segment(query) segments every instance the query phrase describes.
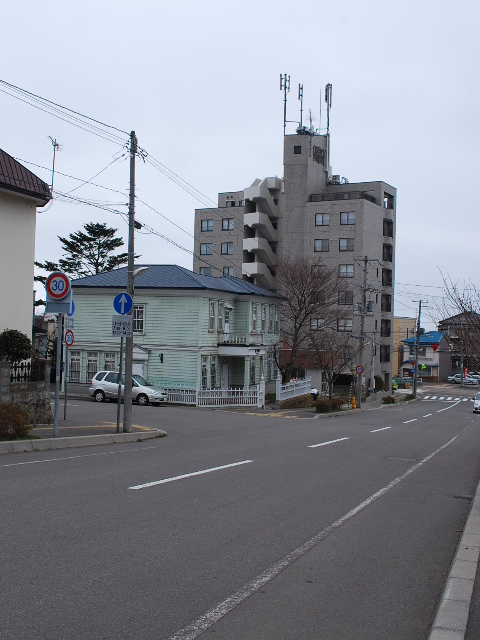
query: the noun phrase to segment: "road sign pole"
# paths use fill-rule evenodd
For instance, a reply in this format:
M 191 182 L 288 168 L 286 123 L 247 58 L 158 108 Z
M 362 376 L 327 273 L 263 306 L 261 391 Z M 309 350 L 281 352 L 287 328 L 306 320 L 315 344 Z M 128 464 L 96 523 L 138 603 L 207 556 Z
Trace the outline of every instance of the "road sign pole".
M 121 337 L 120 348 L 120 356 L 118 380 L 117 408 L 117 418 L 116 433 L 120 433 L 121 406 L 121 386 L 123 367 L 123 337 Z
M 58 417 L 59 403 L 60 381 L 61 352 L 63 333 L 63 313 L 59 313 L 58 316 L 57 339 L 56 369 L 55 397 L 54 410 L 54 437 L 58 437 Z
M 67 397 L 68 375 L 68 349 L 65 354 L 65 361 L 64 382 L 64 420 L 68 419 L 67 418 Z

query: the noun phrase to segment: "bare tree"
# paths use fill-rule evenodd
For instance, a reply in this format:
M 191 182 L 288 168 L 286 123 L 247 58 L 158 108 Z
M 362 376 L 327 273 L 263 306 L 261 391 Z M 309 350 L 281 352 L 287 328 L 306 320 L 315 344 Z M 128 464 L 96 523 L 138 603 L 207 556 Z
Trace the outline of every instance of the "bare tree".
M 283 260 L 278 265 L 277 271 L 278 293 L 284 297 L 281 312 L 281 326 L 282 344 L 276 346 L 274 353 L 276 364 L 281 373 L 283 383 L 288 382 L 301 361 L 308 355 L 309 359 L 315 358 L 317 362 L 324 362 L 327 350 L 321 346 L 322 339 L 337 329 L 338 323 L 347 318 L 347 314 L 338 307 L 341 284 L 337 269 L 329 269 L 320 259 L 313 262 L 303 258 L 292 260 Z

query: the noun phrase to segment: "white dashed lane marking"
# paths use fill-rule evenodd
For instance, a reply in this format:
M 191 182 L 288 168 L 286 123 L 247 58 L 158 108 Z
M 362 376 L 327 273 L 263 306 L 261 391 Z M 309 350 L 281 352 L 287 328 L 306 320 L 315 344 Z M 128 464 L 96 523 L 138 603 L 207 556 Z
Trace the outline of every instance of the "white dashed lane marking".
M 381 428 L 378 429 L 372 430 L 371 429 L 370 433 L 373 433 L 389 429 L 391 429 L 391 427 L 389 426 Z
M 348 437 L 344 437 L 338 439 L 321 443 L 313 445 L 309 445 L 308 448 L 314 448 L 324 446 L 338 442 L 349 439 Z

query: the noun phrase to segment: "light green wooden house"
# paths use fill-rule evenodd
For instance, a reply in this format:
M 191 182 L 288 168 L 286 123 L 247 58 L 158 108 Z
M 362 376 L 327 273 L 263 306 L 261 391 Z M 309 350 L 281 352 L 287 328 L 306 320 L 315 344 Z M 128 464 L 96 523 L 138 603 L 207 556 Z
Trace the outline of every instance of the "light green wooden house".
M 148 266 L 148 270 L 135 278 L 133 317 L 133 372 L 163 387 L 212 388 L 246 388 L 259 382 L 262 374 L 267 384 L 267 392 L 274 389 L 277 371 L 273 356 L 273 345 L 279 342 L 280 296 L 237 278 L 203 276 L 176 265 L 135 265 L 137 269 Z M 116 316 L 113 305 L 115 295 L 126 291 L 127 267 L 74 280 L 72 286 L 75 307 L 74 320 L 74 343 L 68 351 L 68 382 L 88 384 L 98 370 L 118 370 L 121 338 L 112 337 L 112 316 Z

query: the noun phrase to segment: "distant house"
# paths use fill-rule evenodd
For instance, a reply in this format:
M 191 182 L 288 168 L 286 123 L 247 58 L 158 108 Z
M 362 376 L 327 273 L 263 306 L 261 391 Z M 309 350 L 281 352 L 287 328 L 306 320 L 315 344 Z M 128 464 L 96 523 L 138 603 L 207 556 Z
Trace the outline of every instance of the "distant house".
M 405 344 L 401 341 L 415 335 L 416 319 L 407 317 L 394 317 L 393 332 L 393 347 L 392 370 L 394 376 L 402 375 L 402 363 L 408 358 L 405 358 Z
M 408 377 L 412 376 L 414 367 L 418 366 L 417 375 L 426 381 L 436 382 L 447 381 L 447 377 L 451 374 L 451 362 L 449 345 L 443 333 L 436 331 L 430 331 L 420 335 L 419 340 L 418 363 L 415 363 L 415 344 L 416 340 L 415 336 L 402 341 L 405 346 L 404 357 L 401 367 L 401 376 Z
M 238 278 L 202 276 L 176 265 L 148 265 L 148 271 L 136 277 L 133 316 L 134 351 L 133 356 L 133 372 L 165 387 L 181 386 L 198 388 L 246 388 L 259 382 L 262 375 L 273 390 L 276 373 L 273 356 L 273 345 L 279 341 L 280 296 Z M 69 366 L 68 380 L 72 383 L 88 383 L 98 370 L 117 370 L 119 363 L 120 338 L 112 337 L 113 300 L 117 294 L 126 291 L 127 271 L 127 267 L 74 280 L 72 286 L 75 307 L 74 320 L 74 345 L 68 350 Z
M 480 315 L 473 311 L 468 311 L 441 320 L 438 324 L 438 329 L 443 332 L 450 346 L 451 356 L 451 365 L 453 374 L 462 372 L 462 362 L 464 368 L 474 371 L 480 370 Z
M 16 329 L 32 338 L 35 243 L 36 215 L 36 207 L 44 207 L 51 199 L 51 193 L 47 184 L 0 148 L 0 271 L 1 275 L 0 284 L 0 333 L 6 329 Z

